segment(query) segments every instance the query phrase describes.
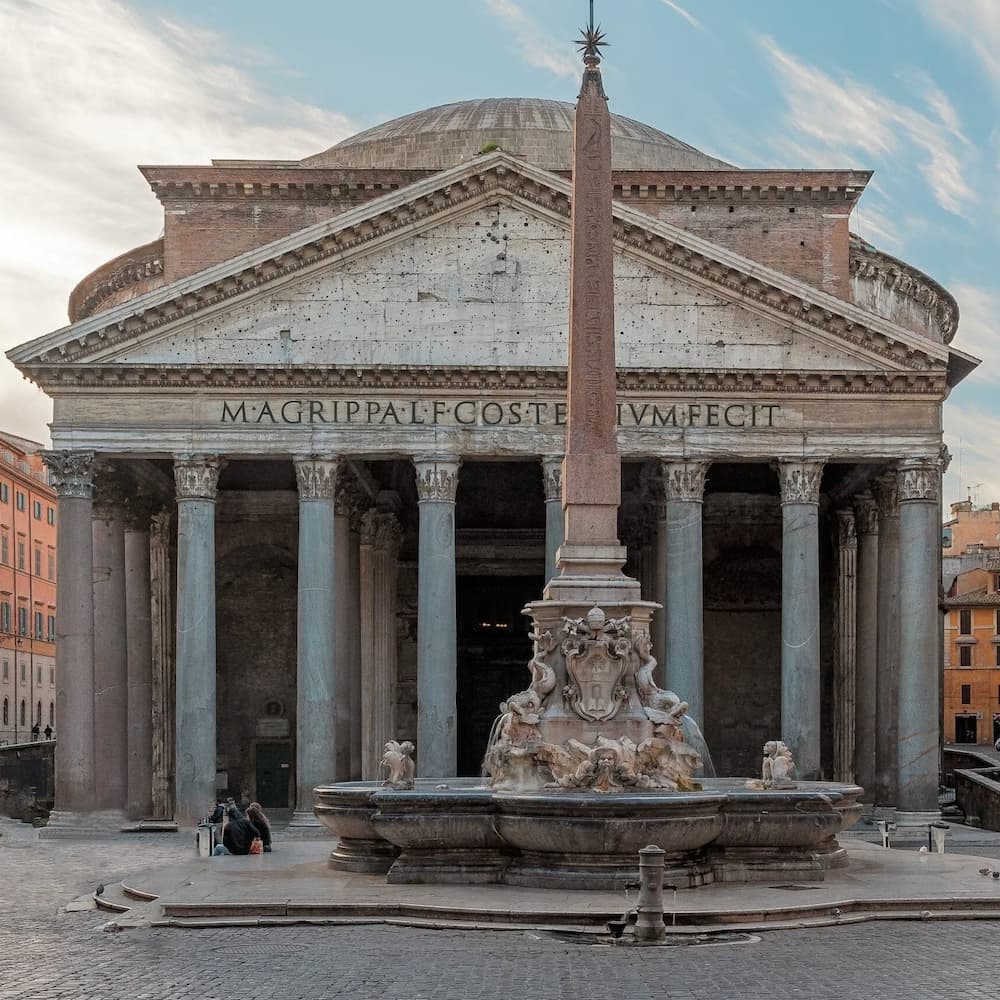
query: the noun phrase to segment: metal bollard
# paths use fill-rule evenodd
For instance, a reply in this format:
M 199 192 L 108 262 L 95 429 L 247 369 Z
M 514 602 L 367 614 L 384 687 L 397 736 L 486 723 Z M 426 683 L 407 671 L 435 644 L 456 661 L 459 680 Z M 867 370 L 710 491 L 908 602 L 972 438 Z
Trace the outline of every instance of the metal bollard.
M 662 941 L 666 935 L 663 906 L 664 851 L 656 846 L 651 845 L 639 850 L 639 864 L 640 886 L 637 911 L 637 921 L 634 932 L 636 941 L 651 942 Z

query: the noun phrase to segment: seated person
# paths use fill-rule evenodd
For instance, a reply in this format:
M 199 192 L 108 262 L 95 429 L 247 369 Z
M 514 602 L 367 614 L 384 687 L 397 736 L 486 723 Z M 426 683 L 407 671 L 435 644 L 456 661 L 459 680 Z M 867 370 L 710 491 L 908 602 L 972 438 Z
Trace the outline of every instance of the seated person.
M 255 825 L 246 818 L 235 805 L 231 805 L 227 807 L 228 821 L 224 827 L 222 843 L 216 846 L 213 853 L 215 856 L 226 855 L 249 855 L 252 840 L 261 835 Z
M 271 852 L 272 848 L 271 833 L 269 823 L 260 804 L 256 802 L 252 802 L 248 807 L 246 811 L 246 816 L 258 830 L 263 844 L 263 851 L 267 853 Z

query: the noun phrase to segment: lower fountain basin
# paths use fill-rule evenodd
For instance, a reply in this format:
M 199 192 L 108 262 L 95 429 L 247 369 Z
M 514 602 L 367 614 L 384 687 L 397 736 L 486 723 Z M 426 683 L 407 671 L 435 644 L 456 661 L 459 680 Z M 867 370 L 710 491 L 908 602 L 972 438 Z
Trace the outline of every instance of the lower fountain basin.
M 638 849 L 652 843 L 666 851 L 666 883 L 692 887 L 715 881 L 737 882 L 795 878 L 821 880 L 826 869 L 846 859 L 835 837 L 859 818 L 861 787 L 831 782 L 798 782 L 794 789 L 760 791 L 747 788 L 739 779 L 707 779 L 699 792 L 634 791 L 610 792 L 547 790 L 526 793 L 494 791 L 476 779 L 418 780 L 413 790 L 391 790 L 376 782 L 347 782 L 315 788 L 317 818 L 339 839 L 329 864 L 340 870 L 388 873 L 390 882 L 487 882 L 586 889 L 615 889 L 638 878 Z

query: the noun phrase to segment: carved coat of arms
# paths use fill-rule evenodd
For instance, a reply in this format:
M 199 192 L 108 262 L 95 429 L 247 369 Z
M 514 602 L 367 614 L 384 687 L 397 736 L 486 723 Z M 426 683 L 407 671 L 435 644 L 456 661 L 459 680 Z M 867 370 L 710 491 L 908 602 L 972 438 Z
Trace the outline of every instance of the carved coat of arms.
M 612 719 L 629 696 L 622 684 L 632 646 L 629 636 L 629 618 L 608 619 L 600 608 L 593 607 L 585 619 L 565 619 L 564 630 L 566 637 L 562 645 L 569 682 L 564 690 L 564 698 L 571 708 L 583 719 L 598 722 Z

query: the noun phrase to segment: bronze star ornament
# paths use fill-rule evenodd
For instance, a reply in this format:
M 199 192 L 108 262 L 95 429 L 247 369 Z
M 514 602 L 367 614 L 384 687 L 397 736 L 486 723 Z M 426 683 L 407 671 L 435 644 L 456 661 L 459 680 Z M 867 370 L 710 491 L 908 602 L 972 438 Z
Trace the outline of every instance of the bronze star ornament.
M 606 36 L 599 26 L 595 27 L 594 20 L 593 0 L 590 0 L 590 16 L 588 26 L 583 30 L 581 38 L 575 42 L 582 54 L 584 63 L 588 65 L 597 65 L 601 60 L 600 49 L 610 44 L 605 41 Z

